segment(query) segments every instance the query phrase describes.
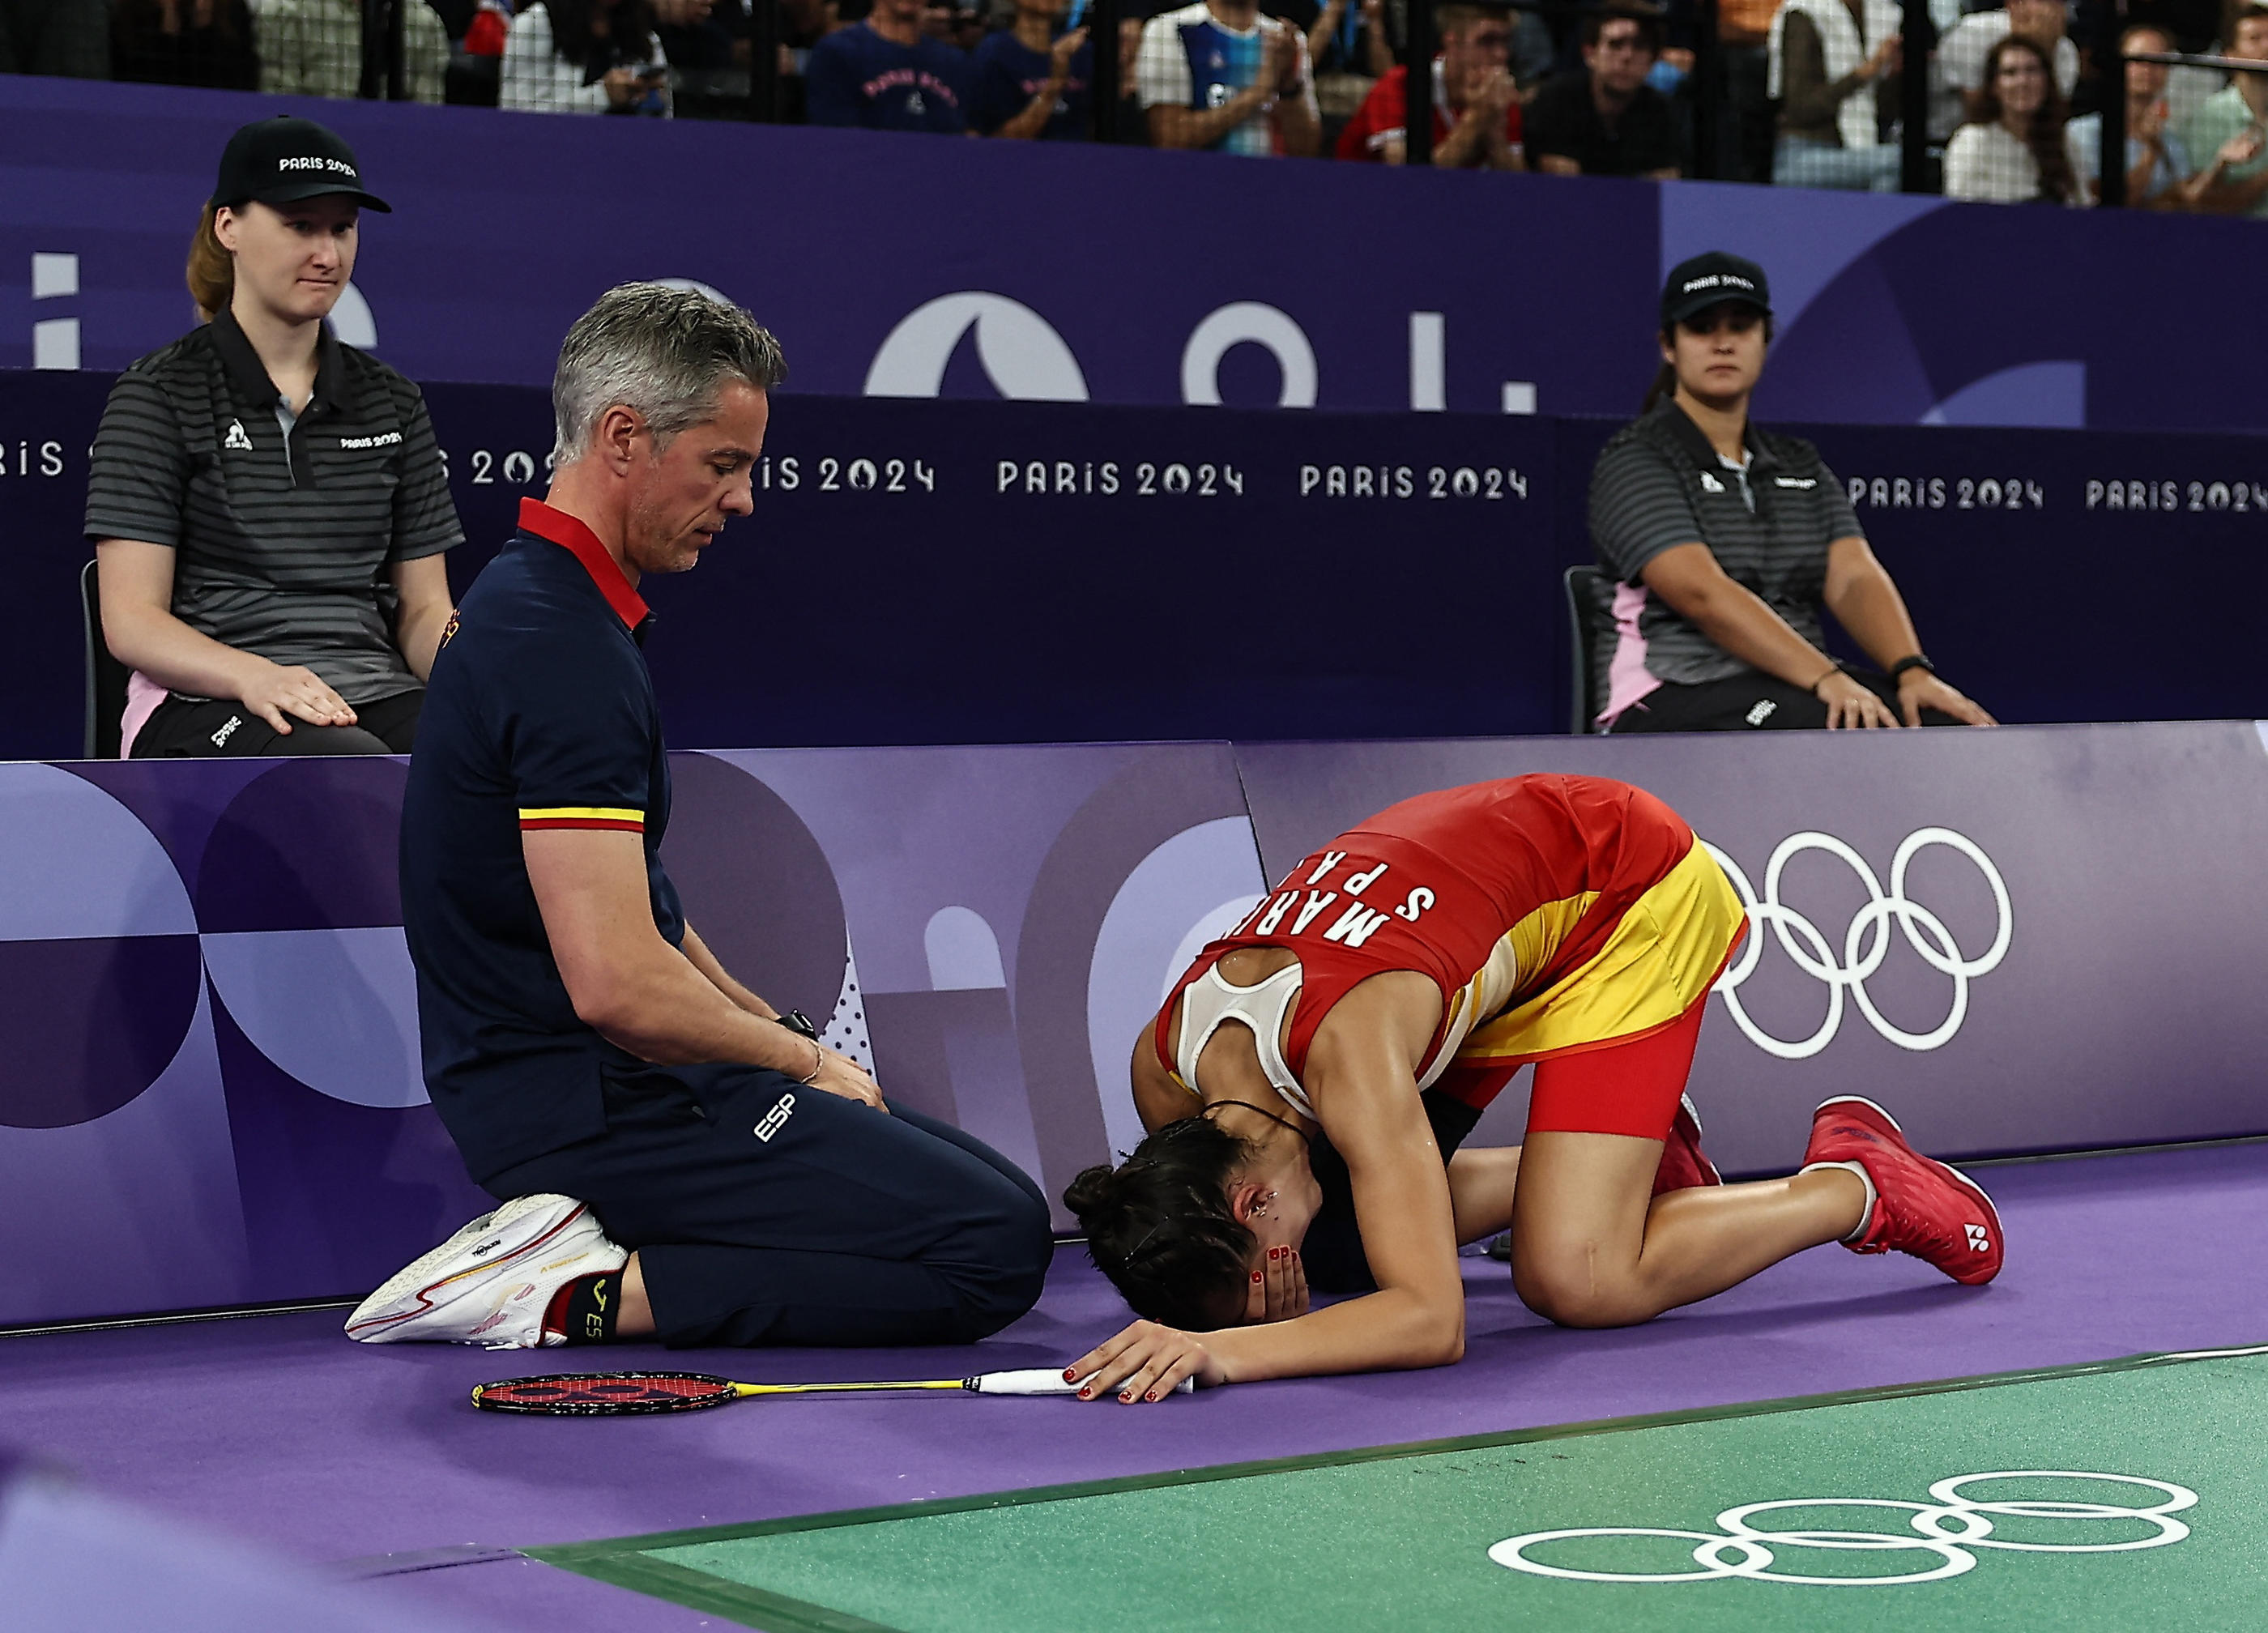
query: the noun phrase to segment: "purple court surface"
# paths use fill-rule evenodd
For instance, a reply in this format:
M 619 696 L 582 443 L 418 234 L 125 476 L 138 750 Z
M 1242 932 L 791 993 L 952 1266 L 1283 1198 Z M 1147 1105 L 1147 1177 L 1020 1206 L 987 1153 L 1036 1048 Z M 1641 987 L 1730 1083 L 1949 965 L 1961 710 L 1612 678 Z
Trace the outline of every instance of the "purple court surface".
M 2268 1229 L 2268 1143 L 1994 1166 L 1979 1173 L 2001 1206 L 2009 1245 L 2006 1271 L 1990 1289 L 1961 1289 L 1904 1257 L 1857 1259 L 1830 1246 L 1796 1257 L 1729 1293 L 1636 1328 L 1587 1333 L 1551 1328 L 1518 1304 L 1503 1265 L 1468 1259 L 1469 1354 L 1462 1365 L 1440 1371 L 1241 1387 L 1145 1407 L 957 1396 L 783 1399 L 662 1419 L 555 1420 L 477 1415 L 466 1394 L 480 1379 L 594 1363 L 593 1351 L 492 1354 L 452 1347 L 360 1347 L 343 1341 L 333 1311 L 0 1340 L 0 1438 L 73 1472 L 94 1490 L 362 1578 L 374 1600 L 422 1602 L 490 1626 L 628 1632 L 716 1625 L 698 1615 L 516 1557 L 515 1548 L 1520 1428 L 2268 1340 L 2268 1300 L 2247 1267 Z M 900 1352 L 610 1350 L 612 1364 L 690 1366 L 761 1381 L 935 1376 L 1066 1362 L 1125 1320 L 1123 1307 L 1073 1246 L 1062 1250 L 1041 1306 L 998 1338 L 975 1348 Z

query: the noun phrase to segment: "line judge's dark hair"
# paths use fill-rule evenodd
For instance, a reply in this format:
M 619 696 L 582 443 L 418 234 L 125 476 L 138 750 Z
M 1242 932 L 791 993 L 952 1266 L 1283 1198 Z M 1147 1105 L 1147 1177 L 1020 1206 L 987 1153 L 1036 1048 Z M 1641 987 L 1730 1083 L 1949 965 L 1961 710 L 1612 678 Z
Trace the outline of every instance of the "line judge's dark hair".
M 1235 1322 L 1257 1238 L 1233 1215 L 1228 1198 L 1229 1181 L 1252 1154 L 1246 1142 L 1200 1115 L 1168 1123 L 1146 1137 L 1118 1168 L 1099 1164 L 1079 1173 L 1063 1193 L 1065 1204 L 1078 1217 L 1086 1236 L 1089 1255 L 1139 1315 L 1184 1330 L 1212 1330 Z

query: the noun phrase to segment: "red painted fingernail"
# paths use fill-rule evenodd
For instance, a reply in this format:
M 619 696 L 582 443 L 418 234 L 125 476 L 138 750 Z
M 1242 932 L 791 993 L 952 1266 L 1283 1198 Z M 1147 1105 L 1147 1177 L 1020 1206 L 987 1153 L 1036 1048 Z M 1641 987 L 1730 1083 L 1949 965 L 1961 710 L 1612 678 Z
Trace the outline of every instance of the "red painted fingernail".
M 1090 1398 L 1093 1393 L 1091 1388 L 1082 1387 L 1079 1392 L 1079 1398 L 1083 1399 Z
M 1076 1369 L 1066 1369 L 1063 1374 L 1064 1380 L 1077 1382 L 1077 1378 Z
M 1256 1270 L 1252 1273 L 1251 1280 L 1255 1283 L 1259 1283 L 1263 1279 L 1262 1272 Z
M 1119 1394 L 1119 1399 L 1122 1403 L 1131 1403 L 1133 1396 L 1130 1391 L 1123 1391 Z
M 1154 1391 L 1145 1394 L 1144 1398 L 1145 1401 L 1155 1401 L 1158 1398 Z

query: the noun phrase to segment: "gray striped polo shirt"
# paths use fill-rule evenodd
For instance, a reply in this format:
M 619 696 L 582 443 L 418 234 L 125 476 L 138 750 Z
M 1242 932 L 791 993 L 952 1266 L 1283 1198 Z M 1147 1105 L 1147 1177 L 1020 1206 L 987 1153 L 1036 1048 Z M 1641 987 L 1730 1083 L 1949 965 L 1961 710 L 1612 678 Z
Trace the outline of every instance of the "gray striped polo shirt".
M 233 317 L 225 311 L 208 325 L 131 364 L 113 386 L 92 449 L 85 529 L 91 540 L 129 539 L 175 550 L 172 611 L 187 624 L 226 645 L 313 671 L 350 703 L 367 703 L 419 687 L 393 639 L 396 596 L 386 570 L 392 563 L 442 553 L 463 540 L 429 415 L 417 386 L 380 362 L 321 333 L 314 394 L 287 434 L 279 422 L 280 394 Z
M 1614 608 L 1616 637 L 1608 666 L 1608 719 L 1662 683 L 1695 684 L 1741 674 L 1749 669 L 1645 587 L 1642 569 L 1668 548 L 1697 542 L 1707 545 L 1727 575 L 1753 592 L 1815 646 L 1824 646 L 1820 618 L 1830 546 L 1837 539 L 1864 536 L 1844 489 L 1809 442 L 1749 426 L 1747 481 L 1722 462 L 1703 431 L 1669 399 L 1609 439 L 1594 467 L 1589 494 L 1589 526 L 1601 569 L 1617 583 Z

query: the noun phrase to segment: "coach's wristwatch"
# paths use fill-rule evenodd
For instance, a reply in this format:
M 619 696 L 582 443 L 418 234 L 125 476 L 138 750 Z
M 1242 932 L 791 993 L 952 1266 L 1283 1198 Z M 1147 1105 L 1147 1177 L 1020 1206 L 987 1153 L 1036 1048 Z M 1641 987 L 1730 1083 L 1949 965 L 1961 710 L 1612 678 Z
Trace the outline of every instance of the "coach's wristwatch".
M 1934 666 L 1928 658 L 1920 653 L 1916 652 L 1900 659 L 1889 666 L 1887 676 L 1893 680 L 1897 680 L 1906 670 L 1918 669 L 1933 675 L 1936 673 Z
M 788 1030 L 815 1042 L 819 1041 L 819 1030 L 810 1019 L 799 1011 L 791 1010 L 774 1018 L 777 1023 Z

